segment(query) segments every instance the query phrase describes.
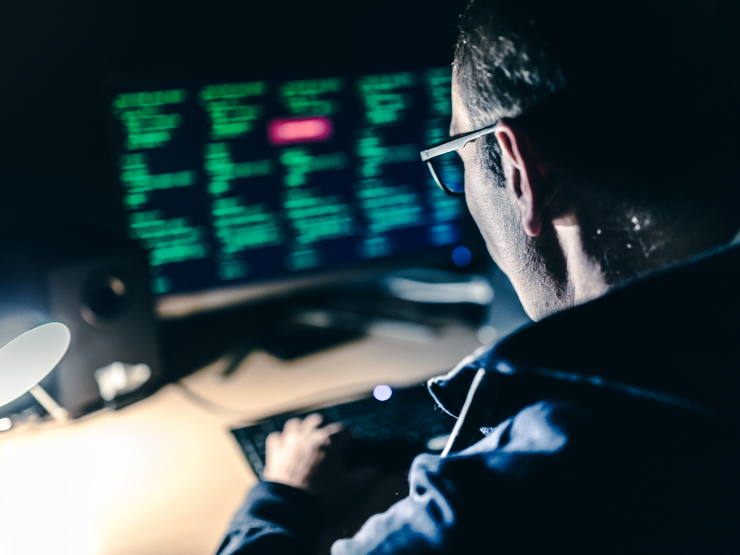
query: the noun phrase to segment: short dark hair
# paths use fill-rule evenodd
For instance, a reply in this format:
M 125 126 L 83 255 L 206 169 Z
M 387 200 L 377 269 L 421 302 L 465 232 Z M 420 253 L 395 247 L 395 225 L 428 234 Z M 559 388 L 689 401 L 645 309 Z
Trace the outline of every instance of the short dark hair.
M 738 78 L 737 2 L 733 0 L 621 0 L 610 3 L 575 0 L 472 0 L 462 17 L 455 57 L 455 77 L 462 100 L 477 128 L 502 118 L 518 118 L 545 159 L 567 170 L 577 210 L 585 252 L 601 265 L 608 283 L 615 284 L 675 261 L 676 241 L 686 241 L 696 229 L 710 235 L 710 247 L 729 242 L 740 227 L 740 194 L 734 165 L 740 151 L 740 82 Z M 494 136 L 485 137 L 486 163 L 498 180 L 502 178 L 500 155 Z M 704 135 L 705 140 L 687 141 L 687 128 Z

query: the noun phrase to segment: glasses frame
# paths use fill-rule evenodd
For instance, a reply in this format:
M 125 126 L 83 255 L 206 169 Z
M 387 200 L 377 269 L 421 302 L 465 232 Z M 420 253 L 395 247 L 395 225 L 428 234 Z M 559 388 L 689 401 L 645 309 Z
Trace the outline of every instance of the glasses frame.
M 458 150 L 466 146 L 470 142 L 482 136 L 492 133 L 495 129 L 498 123 L 498 121 L 486 127 L 447 139 L 429 148 L 420 152 L 421 160 L 425 161 L 435 182 L 448 195 L 454 197 L 461 197 L 465 195 L 464 190 L 460 192 L 454 191 L 445 185 L 438 175 L 431 162 L 432 158 Z

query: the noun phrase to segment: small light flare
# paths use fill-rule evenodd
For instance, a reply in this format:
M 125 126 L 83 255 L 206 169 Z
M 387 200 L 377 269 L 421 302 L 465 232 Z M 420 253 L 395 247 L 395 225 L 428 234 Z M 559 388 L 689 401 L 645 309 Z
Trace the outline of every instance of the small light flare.
M 470 263 L 472 259 L 472 255 L 469 249 L 463 246 L 459 246 L 453 250 L 452 257 L 453 261 L 457 266 L 461 267 L 465 267 Z
M 386 385 L 377 385 L 373 391 L 373 395 L 377 400 L 381 401 L 385 401 L 391 398 L 392 394 L 392 390 L 390 386 Z

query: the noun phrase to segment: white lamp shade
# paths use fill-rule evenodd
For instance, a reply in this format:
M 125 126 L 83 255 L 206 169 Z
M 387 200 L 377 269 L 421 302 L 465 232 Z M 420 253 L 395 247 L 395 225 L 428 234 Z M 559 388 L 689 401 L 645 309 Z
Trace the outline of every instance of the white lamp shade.
M 19 397 L 36 385 L 57 365 L 65 353 L 70 343 L 70 330 L 62 323 L 47 323 L 25 332 L 0 349 L 0 407 Z

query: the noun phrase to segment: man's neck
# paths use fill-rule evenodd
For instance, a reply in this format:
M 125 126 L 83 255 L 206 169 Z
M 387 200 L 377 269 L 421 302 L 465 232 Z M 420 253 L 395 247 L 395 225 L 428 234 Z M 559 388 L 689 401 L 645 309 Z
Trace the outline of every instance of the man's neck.
M 567 261 L 568 278 L 573 288 L 574 296 L 574 304 L 578 305 L 599 297 L 608 292 L 609 288 L 599 265 L 589 258 L 584 251 L 581 239 L 580 228 L 576 223 L 565 225 L 556 225 L 556 230 Z

